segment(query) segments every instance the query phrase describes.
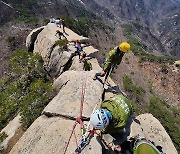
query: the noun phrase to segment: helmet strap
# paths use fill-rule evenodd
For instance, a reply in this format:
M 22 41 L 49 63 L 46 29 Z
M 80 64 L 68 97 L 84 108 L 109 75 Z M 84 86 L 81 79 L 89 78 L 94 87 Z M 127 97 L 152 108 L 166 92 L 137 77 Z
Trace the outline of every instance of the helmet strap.
M 107 109 L 105 109 L 107 117 L 109 118 L 109 122 L 112 118 L 112 114 L 111 116 L 110 110 L 109 112 Z

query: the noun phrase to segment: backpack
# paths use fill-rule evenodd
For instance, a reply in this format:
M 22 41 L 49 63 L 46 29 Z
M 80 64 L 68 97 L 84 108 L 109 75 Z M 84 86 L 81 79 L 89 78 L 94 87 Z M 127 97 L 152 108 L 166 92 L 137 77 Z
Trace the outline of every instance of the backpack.
M 166 154 L 162 151 L 162 147 L 160 146 L 156 146 L 154 142 L 151 141 L 141 137 L 139 135 L 134 138 L 133 147 L 132 152 L 133 150 L 133 154 Z

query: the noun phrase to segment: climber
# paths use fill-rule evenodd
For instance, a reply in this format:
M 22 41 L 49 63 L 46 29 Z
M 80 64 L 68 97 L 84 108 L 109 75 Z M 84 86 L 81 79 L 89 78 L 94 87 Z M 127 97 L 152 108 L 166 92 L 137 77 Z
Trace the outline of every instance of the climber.
M 76 48 L 78 52 L 82 51 L 83 49 L 79 40 L 77 39 L 75 42 L 75 48 Z
M 79 55 L 79 61 L 80 59 L 80 54 L 83 50 L 83 49 L 79 40 L 76 40 L 75 44 L 76 52 L 75 50 L 75 55 Z
M 80 62 L 83 62 L 84 64 L 83 70 L 87 71 L 91 71 L 92 69 L 92 65 L 90 61 L 86 58 L 86 53 L 84 51 L 80 53 Z
M 62 25 L 63 31 L 64 34 L 65 32 L 65 21 L 61 18 L 60 17 L 60 21 Z
M 61 39 L 61 35 L 62 36 L 67 39 L 62 32 L 60 32 L 57 28 L 55 36 L 59 35 L 58 36 L 58 38 Z
M 55 19 L 52 15 L 50 18 L 50 23 L 55 23 Z
M 62 28 L 61 27 L 61 23 L 60 18 L 57 18 L 55 21 L 55 23 L 57 26 L 58 27 Z
M 163 151 L 161 146 L 156 146 L 154 142 L 146 139 L 147 138 L 141 137 L 138 135 L 135 136 L 130 138 L 130 140 L 128 141 L 123 142 L 120 146 L 119 150 L 120 151 L 116 150 L 117 154 L 118 152 L 121 153 L 139 154 L 166 154 Z
M 77 49 L 73 54 L 72 52 L 69 58 L 69 59 L 66 64 L 70 64 L 71 63 L 74 56 L 78 55 L 79 57 L 79 62 L 81 62 L 82 58 L 83 59 L 81 55 L 81 54 L 86 53 L 82 50 L 81 44 L 78 39 L 77 41 L 76 39 L 75 44 L 75 48 Z M 81 52 L 82 52 L 83 53 L 81 53 Z M 80 59 L 81 57 L 81 60 Z
M 96 73 L 93 79 L 95 80 L 97 79 L 97 75 L 98 76 L 104 77 L 105 75 L 105 81 L 107 78 L 113 70 L 115 66 L 120 64 L 123 56 L 124 56 L 124 54 L 130 51 L 130 44 L 126 42 L 122 42 L 124 43 L 120 43 L 118 47 L 116 47 L 112 50 L 109 53 L 106 61 L 103 67 L 103 71 L 99 73 Z
M 90 118 L 90 122 L 95 130 L 100 130 L 102 134 L 106 133 L 113 134 L 124 131 L 124 128 L 131 114 L 132 110 L 132 108 L 130 100 L 129 100 L 121 94 L 118 94 L 113 97 L 103 101 L 101 105 L 101 108 L 96 110 L 92 113 Z

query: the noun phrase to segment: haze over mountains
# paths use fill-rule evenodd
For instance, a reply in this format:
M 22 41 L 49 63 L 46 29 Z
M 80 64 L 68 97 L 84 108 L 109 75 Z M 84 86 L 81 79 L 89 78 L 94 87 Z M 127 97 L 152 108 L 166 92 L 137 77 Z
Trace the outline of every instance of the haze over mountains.
M 57 16 L 61 14 L 66 15 L 73 17 L 85 17 L 93 19 L 103 19 L 108 24 L 108 20 L 112 22 L 122 23 L 130 21 L 138 21 L 140 25 L 147 28 L 157 40 L 157 45 L 153 46 L 154 42 L 147 39 L 149 37 L 142 37 L 139 31 L 134 32 L 134 35 L 137 36 L 150 48 L 152 47 L 153 53 L 161 53 L 174 55 L 179 57 L 180 55 L 179 49 L 180 45 L 180 39 L 179 35 L 180 31 L 180 5 L 179 0 L 124 0 L 87 0 L 62 0 L 50 1 L 42 0 L 38 1 L 34 0 L 33 1 L 11 0 L 5 0 L 1 1 L 0 12 L 0 20 L 1 24 L 5 23 L 16 18 L 24 18 L 33 17 L 37 18 L 48 17 L 52 15 Z

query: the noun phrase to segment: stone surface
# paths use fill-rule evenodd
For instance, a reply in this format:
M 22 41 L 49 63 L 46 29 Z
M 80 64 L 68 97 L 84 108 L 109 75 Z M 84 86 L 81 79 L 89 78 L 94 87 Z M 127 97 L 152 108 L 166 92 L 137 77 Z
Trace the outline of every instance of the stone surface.
M 88 47 L 84 47 L 83 50 L 84 52 L 85 50 L 86 55 L 89 57 L 95 57 L 95 54 L 99 51 L 92 46 L 86 46 Z
M 46 65 L 44 64 L 46 68 L 46 69 L 51 75 L 53 77 L 59 76 L 63 71 L 65 66 L 68 61 L 71 54 L 72 53 L 63 50 L 58 46 L 56 46 L 53 50 L 49 58 L 49 62 Z
M 88 43 L 89 39 L 85 37 L 80 36 L 72 31 L 71 29 L 65 28 L 66 33 L 64 33 L 64 35 L 67 39 L 69 41 L 68 46 L 68 50 L 65 50 L 58 46 L 55 46 L 55 42 L 59 40 L 59 39 L 56 35 L 56 31 L 57 29 L 61 31 L 62 33 L 62 28 L 57 27 L 56 24 L 50 23 L 46 25 L 48 26 L 43 27 L 43 30 L 41 27 L 41 33 L 39 29 L 39 33 L 37 37 L 35 42 L 33 42 L 34 46 L 34 52 L 36 52 L 40 53 L 44 61 L 44 65 L 46 69 L 51 75 L 53 77 L 59 76 L 64 70 L 64 68 L 67 63 L 69 59 L 71 54 L 76 51 L 75 47 L 73 42 L 71 44 L 71 41 L 74 41 L 77 39 L 81 41 L 80 42 Z M 78 64 L 77 61 L 73 62 L 69 62 L 74 64 L 72 65 L 71 63 L 69 67 L 73 66 L 72 67 L 70 70 L 84 70 L 82 69 L 77 69 L 83 64 Z M 97 52 L 97 48 L 96 50 L 91 47 L 89 48 L 91 49 L 89 53 L 93 54 L 93 52 Z M 34 32 L 32 31 L 30 36 L 33 36 Z M 26 39 L 29 40 L 29 38 Z M 38 30 L 33 30 L 36 31 Z
M 70 66 L 69 70 L 82 71 L 83 71 L 83 67 L 84 69 L 83 65 L 84 66 L 82 61 L 80 64 L 79 60 L 79 56 L 78 55 L 73 58 L 71 68 Z
M 84 96 L 83 111 L 83 116 L 88 118 L 91 114 L 93 109 L 96 104 L 97 103 L 101 101 L 102 88 L 102 84 L 98 81 L 94 81 L 93 78 L 95 71 L 90 71 L 86 72 L 80 71 L 65 71 L 60 77 L 55 80 L 54 84 L 54 88 L 58 91 L 59 91 L 58 95 L 46 106 L 43 112 L 44 113 L 48 113 L 61 115 L 74 118 L 78 117 L 80 113 L 80 109 L 81 99 L 83 100 L 81 97 L 83 96 L 82 90 L 82 86 L 86 88 L 84 89 L 85 93 Z
M 53 99 L 44 109 L 41 116 L 34 122 L 10 152 L 12 154 L 32 154 L 43 153 L 50 154 L 63 153 L 65 145 L 69 137 L 76 118 L 80 116 L 80 105 L 83 101 L 83 109 L 82 111 L 83 119 L 88 120 L 95 106 L 99 108 L 102 98 L 104 78 L 99 77 L 94 82 L 93 78 L 96 73 L 102 71 L 102 69 L 99 65 L 96 56 L 97 49 L 87 45 L 89 43 L 89 39 L 78 35 L 69 29 L 65 28 L 66 33 L 64 33 L 69 42 L 67 51 L 62 50 L 59 46 L 53 46 L 58 39 L 55 35 L 57 28 L 62 32 L 62 28 L 57 27 L 54 23 L 49 23 L 38 35 L 34 45 L 34 52 L 39 52 L 43 58 L 46 68 L 52 76 L 57 76 L 57 80 L 54 80 L 53 86 L 57 93 L 57 94 Z M 139 134 L 143 137 L 147 137 L 156 143 L 156 145 L 161 145 L 167 154 L 178 154 L 170 138 L 159 121 L 150 114 L 142 114 L 135 118 L 132 116 L 129 120 L 126 126 L 126 131 L 122 131 L 114 137 L 110 135 L 104 135 L 105 140 L 109 143 L 114 142 L 121 143 L 131 137 Z M 76 51 L 74 47 L 74 43 L 78 38 L 83 45 L 83 49 L 86 53 L 92 65 L 93 71 L 82 71 L 83 67 L 83 64 L 79 62 L 78 56 L 73 57 L 69 62 L 69 58 L 72 53 Z M 104 86 L 105 90 L 105 98 L 111 97 L 115 94 L 120 93 L 126 94 L 122 92 L 120 88 L 109 78 L 108 78 Z M 102 153 L 102 148 L 94 136 L 91 142 L 82 152 L 86 154 L 90 154 L 93 153 L 98 154 Z M 75 152 L 76 144 L 73 136 L 66 153 L 70 154 Z M 78 140 L 80 139 L 80 134 L 79 123 L 75 130 Z M 107 151 L 103 154 L 107 154 L 111 153 Z M 85 93 L 83 94 L 83 89 Z
M 102 71 L 102 68 L 100 67 L 98 62 L 96 58 L 89 58 L 88 56 L 88 58 L 90 61 L 92 65 L 92 69 L 97 71 L 98 72 Z
M 13 148 L 10 153 L 11 154 L 60 154 L 64 153 L 64 149 L 72 131 L 72 128 L 75 122 L 75 121 L 71 120 L 63 119 L 59 117 L 54 117 L 48 118 L 45 116 L 41 116 L 32 124 L 20 139 L 16 145 Z M 101 153 L 102 149 L 100 145 L 96 140 L 96 137 L 93 137 L 93 138 L 88 146 L 83 150 L 82 154 L 84 154 Z M 75 154 L 76 145 L 76 141 L 74 135 L 72 135 L 72 136 L 67 149 L 66 154 Z M 80 127 L 78 123 L 75 128 L 75 133 L 77 137 L 78 143 L 81 137 L 80 133 Z
M 81 36 L 74 32 L 70 29 L 66 27 L 65 28 L 66 36 L 69 42 L 73 42 L 71 41 L 76 42 L 74 41 L 78 40 L 82 43 L 88 43 L 89 42 L 89 38 Z
M 139 120 L 144 133 L 145 137 L 155 142 L 156 145 L 159 145 L 163 147 L 163 151 L 168 154 L 178 154 L 178 153 L 173 144 L 171 139 L 164 128 L 158 120 L 151 114 L 146 113 L 146 114 L 139 115 L 136 119 Z
M 27 37 L 26 40 L 26 46 L 28 50 L 28 51 L 32 52 L 34 48 L 34 43 L 38 35 L 45 27 L 46 26 L 42 26 L 42 27 L 37 28 L 33 30 L 32 31 Z
M 53 52 L 54 45 L 57 40 L 59 40 L 59 39 L 56 35 L 55 37 L 56 32 L 56 29 L 59 29 L 55 24 L 49 23 L 39 34 L 37 37 L 37 38 L 34 45 L 34 52 L 36 52 L 40 53 L 45 63 L 49 62 L 49 58 L 51 54 L 52 50 Z
M 0 151 L 4 150 L 8 147 L 8 143 L 11 138 L 15 135 L 15 133 L 21 125 L 20 124 L 20 115 L 18 114 L 13 120 L 9 122 L 9 123 L 6 127 L 1 130 L 1 133 L 4 132 L 9 136 L 0 144 Z

